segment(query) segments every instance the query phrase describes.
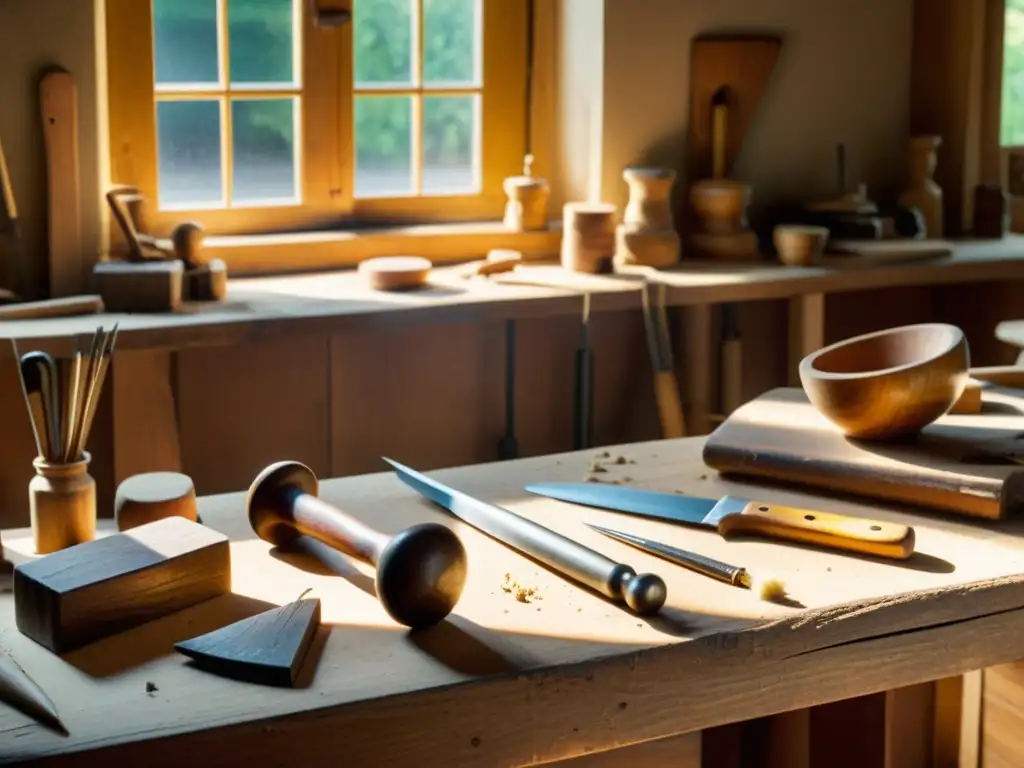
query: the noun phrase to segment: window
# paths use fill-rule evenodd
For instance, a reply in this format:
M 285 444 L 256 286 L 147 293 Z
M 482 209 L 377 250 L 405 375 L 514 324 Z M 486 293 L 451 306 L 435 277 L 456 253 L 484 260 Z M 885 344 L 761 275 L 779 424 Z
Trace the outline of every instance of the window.
M 106 0 L 111 182 L 137 187 L 148 199 L 147 224 L 151 233 L 163 237 L 181 220 L 199 220 L 209 234 L 257 233 L 341 226 L 347 223 L 500 220 L 504 203 L 503 178 L 520 173 L 527 146 L 527 0 L 348 0 L 347 8 L 338 0 Z M 317 23 L 321 12 L 351 9 L 351 20 L 337 25 Z
M 1000 135 L 1001 146 L 1014 147 L 1024 146 L 1024 0 L 1006 0 L 1003 59 L 1001 126 Z

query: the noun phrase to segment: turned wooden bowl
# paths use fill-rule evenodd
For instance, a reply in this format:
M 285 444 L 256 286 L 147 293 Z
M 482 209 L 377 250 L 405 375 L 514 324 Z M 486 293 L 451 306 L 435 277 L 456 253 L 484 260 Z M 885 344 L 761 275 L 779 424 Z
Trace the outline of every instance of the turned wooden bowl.
M 699 181 L 691 187 L 690 200 L 693 212 L 702 220 L 705 232 L 715 234 L 726 234 L 744 230 L 748 227 L 746 217 L 751 195 L 751 186 L 743 182 L 725 179 L 708 179 Z
M 780 261 L 787 266 L 810 266 L 819 262 L 829 237 L 829 230 L 825 227 L 805 225 L 787 225 L 776 226 L 773 231 L 773 243 L 775 247 Z
M 946 324 L 919 324 L 900 327 L 856 337 L 824 348 L 805 357 L 799 365 L 800 379 L 809 399 L 819 412 L 848 436 L 865 439 L 892 439 L 914 433 L 948 412 L 961 395 L 968 381 L 969 351 L 965 336 L 959 327 Z

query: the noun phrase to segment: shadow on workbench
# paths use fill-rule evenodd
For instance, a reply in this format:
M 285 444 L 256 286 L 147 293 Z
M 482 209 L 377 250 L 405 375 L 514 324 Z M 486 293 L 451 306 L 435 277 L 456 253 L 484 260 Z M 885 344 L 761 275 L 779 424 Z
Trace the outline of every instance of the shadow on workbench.
M 93 677 L 107 677 L 116 675 L 161 657 L 175 653 L 175 644 L 212 631 L 279 606 L 264 601 L 233 593 L 229 593 L 93 643 L 62 655 L 65 661 Z

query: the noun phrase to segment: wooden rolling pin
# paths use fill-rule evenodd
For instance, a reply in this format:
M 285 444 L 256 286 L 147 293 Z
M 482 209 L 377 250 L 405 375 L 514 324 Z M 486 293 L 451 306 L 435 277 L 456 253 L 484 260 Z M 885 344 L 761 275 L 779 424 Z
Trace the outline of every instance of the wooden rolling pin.
M 41 319 L 102 313 L 105 306 L 102 299 L 99 295 L 83 295 L 61 298 L 11 304 L 0 306 L 0 320 L 33 319 Z
M 412 628 L 423 628 L 436 624 L 449 614 L 460 597 L 467 575 L 467 556 L 460 539 L 447 527 L 433 522 L 414 526 L 388 537 L 318 498 L 318 480 L 310 468 L 298 462 L 286 461 L 270 465 L 259 474 L 250 487 L 247 499 L 248 516 L 253 529 L 259 537 L 277 546 L 286 547 L 302 535 L 311 537 L 333 548 L 368 561 L 376 567 L 376 593 L 385 610 L 399 623 Z

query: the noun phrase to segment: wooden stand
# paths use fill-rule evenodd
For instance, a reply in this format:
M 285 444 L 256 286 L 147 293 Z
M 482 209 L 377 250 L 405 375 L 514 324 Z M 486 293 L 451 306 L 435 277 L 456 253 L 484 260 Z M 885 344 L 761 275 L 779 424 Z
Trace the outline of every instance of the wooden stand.
M 944 230 L 943 209 L 943 195 L 942 190 L 933 178 L 937 163 L 937 152 L 943 140 L 938 136 L 919 136 L 911 139 L 909 143 L 909 175 L 908 186 L 899 198 L 899 205 L 906 207 L 913 207 L 920 211 L 925 221 L 925 238 L 942 238 Z
M 561 248 L 561 264 L 564 268 L 572 271 L 596 274 L 611 272 L 615 250 L 615 208 L 613 204 L 603 203 L 574 202 L 565 204 L 563 211 L 563 236 Z
M 680 254 L 680 239 L 676 231 L 669 198 L 677 174 L 670 168 L 626 168 L 622 174 L 630 189 L 629 202 L 625 210 L 622 223 L 616 228 L 616 265 L 640 265 L 663 269 L 679 262 Z
M 508 230 L 517 232 L 546 230 L 548 226 L 547 208 L 550 195 L 549 183 L 543 178 L 532 177 L 531 170 L 533 159 L 531 154 L 525 158 L 523 175 L 506 178 L 503 184 L 503 188 L 508 198 L 505 209 L 503 223 Z
M 698 258 L 706 258 L 741 261 L 750 261 L 758 258 L 758 243 L 756 234 L 749 230 L 747 212 L 752 188 L 746 183 L 724 179 L 712 179 L 699 182 L 691 189 L 691 203 L 694 215 L 694 232 L 690 238 L 690 246 Z

